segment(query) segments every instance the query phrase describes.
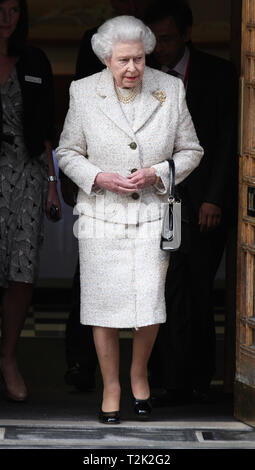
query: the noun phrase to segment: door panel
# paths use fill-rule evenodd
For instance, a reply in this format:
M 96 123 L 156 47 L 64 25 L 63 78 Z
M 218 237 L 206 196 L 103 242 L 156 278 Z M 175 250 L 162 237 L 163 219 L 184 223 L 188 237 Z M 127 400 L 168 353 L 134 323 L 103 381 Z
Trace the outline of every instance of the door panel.
M 235 417 L 255 426 L 255 290 L 254 286 L 255 282 L 255 0 L 242 0 L 242 38 L 240 96 L 241 101 L 240 112 L 239 157 L 239 213 L 238 236 L 237 277 L 237 342 L 236 346 L 237 356 L 235 388 Z

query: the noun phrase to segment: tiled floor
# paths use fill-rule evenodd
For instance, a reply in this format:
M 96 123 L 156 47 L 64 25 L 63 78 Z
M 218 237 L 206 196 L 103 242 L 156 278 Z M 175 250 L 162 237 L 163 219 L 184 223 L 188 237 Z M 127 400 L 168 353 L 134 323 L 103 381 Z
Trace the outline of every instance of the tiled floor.
M 65 337 L 65 327 L 69 312 L 69 305 L 64 303 L 62 304 L 54 302 L 47 302 L 47 296 L 44 301 L 43 303 L 40 297 L 40 303 L 34 303 L 29 312 L 26 319 L 25 326 L 22 332 L 22 337 Z M 223 339 L 224 335 L 224 325 L 225 319 L 223 306 L 219 305 L 215 305 L 215 314 L 216 334 L 218 339 Z M 123 329 L 121 337 L 131 337 L 131 333 L 124 330 Z
M 21 335 L 23 338 L 36 337 L 65 337 L 65 327 L 68 316 L 68 311 L 49 311 L 47 307 L 45 310 L 38 310 L 34 307 L 35 308 L 31 308 L 26 320 L 25 325 Z

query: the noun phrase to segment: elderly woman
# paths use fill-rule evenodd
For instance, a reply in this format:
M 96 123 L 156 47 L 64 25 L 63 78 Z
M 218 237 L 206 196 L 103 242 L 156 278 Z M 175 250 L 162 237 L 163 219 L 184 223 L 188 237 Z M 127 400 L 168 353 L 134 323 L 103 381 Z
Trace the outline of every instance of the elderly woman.
M 56 155 L 61 169 L 79 188 L 77 207 L 79 218 L 78 230 L 81 277 L 81 323 L 93 326 L 94 340 L 103 379 L 103 397 L 99 418 L 102 423 L 119 423 L 119 407 L 121 390 L 119 380 L 119 328 L 133 328 L 133 353 L 130 373 L 135 412 L 139 417 L 148 418 L 151 412 L 150 392 L 147 374 L 147 365 L 160 323 L 166 321 L 164 291 L 165 278 L 170 256 L 160 249 L 161 215 L 160 206 L 167 201 L 169 182 L 169 167 L 167 159 L 171 158 L 175 160 L 177 185 L 199 164 L 203 151 L 199 144 L 186 104 L 184 88 L 180 80 L 145 66 L 145 55 L 152 52 L 156 41 L 152 32 L 143 22 L 132 16 L 119 16 L 105 22 L 92 38 L 92 46 L 95 53 L 108 67 L 101 72 L 72 83 L 70 89 L 70 105 Z

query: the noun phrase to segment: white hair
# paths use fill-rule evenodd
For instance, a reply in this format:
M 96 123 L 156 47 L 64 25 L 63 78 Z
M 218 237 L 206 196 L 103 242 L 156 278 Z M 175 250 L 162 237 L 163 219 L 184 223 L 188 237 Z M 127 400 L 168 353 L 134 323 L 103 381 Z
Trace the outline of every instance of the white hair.
M 145 54 L 150 54 L 153 50 L 156 44 L 156 40 L 155 36 L 148 26 L 145 25 L 141 20 L 134 17 L 134 16 L 122 15 L 108 20 L 99 27 L 97 31 L 92 37 L 91 42 L 93 51 L 104 64 L 105 60 L 111 57 L 113 50 L 115 44 L 133 41 L 140 41 L 143 43 Z

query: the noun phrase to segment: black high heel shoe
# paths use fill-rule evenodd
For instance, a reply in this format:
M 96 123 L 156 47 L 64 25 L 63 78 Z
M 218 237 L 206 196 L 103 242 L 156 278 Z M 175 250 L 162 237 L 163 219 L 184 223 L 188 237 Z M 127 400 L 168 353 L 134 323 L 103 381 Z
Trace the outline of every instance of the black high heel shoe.
M 119 424 L 120 422 L 120 415 L 119 411 L 107 412 L 102 411 L 102 408 L 99 413 L 99 421 L 104 424 Z
M 152 410 L 152 406 L 151 404 L 150 397 L 147 399 L 143 400 L 134 398 L 134 411 L 139 418 L 140 419 L 145 420 L 149 418 L 151 414 Z

